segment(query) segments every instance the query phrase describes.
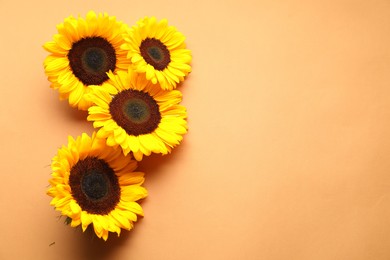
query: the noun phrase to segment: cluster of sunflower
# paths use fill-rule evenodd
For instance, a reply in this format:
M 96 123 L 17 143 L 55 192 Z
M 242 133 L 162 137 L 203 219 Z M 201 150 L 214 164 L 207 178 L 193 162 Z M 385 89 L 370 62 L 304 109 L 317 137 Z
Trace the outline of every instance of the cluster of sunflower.
M 61 100 L 68 100 L 70 107 L 88 111 L 87 121 L 92 121 L 96 131 L 90 136 L 84 133 L 76 138 L 69 136 L 67 145 L 59 149 L 51 164 L 52 171 L 49 188 L 46 193 L 53 198 L 50 204 L 63 215 L 73 228 L 81 225 L 83 232 L 91 225 L 98 237 L 107 240 L 109 232 L 116 232 L 119 236 L 122 229 L 131 230 L 138 216 L 143 216 L 143 210 L 137 201 L 147 196 L 147 191 L 142 185 L 144 181 L 144 173 L 136 171 L 138 161 L 152 153 L 167 154 L 180 143 L 187 130 L 186 109 L 181 105 L 182 95 L 176 88 L 192 70 L 190 64 L 192 57 L 184 42 L 185 38 L 175 27 L 169 25 L 165 19 L 159 21 L 152 17 L 145 17 L 131 27 L 111 16 L 91 11 L 83 19 L 70 16 L 57 26 L 58 33 L 54 35 L 53 40 L 44 44 L 44 49 L 50 52 L 44 62 L 45 71 L 52 88 L 58 90 Z

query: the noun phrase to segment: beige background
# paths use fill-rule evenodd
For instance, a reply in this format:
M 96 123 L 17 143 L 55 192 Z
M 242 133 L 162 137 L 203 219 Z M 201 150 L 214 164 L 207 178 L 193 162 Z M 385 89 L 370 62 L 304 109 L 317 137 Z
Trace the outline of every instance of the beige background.
M 1 91 L 0 116 L 1 128 L 0 259 L 262 259 L 390 259 L 390 0 L 357 1 L 275 1 L 271 0 L 211 1 L 207 0 L 187 1 L 43 1 L 0 1 L 0 47 Z M 167 157 L 151 156 L 140 163 L 140 168 L 147 173 L 145 185 L 151 194 L 142 204 L 146 215 L 131 232 L 124 232 L 120 238 L 111 235 L 107 243 L 66 226 L 49 204 L 50 198 L 45 194 L 50 172 L 49 164 L 58 147 L 66 143 L 68 134 L 76 136 L 83 132 L 92 133 L 91 124 L 85 120 L 86 114 L 70 108 L 67 103 L 57 101 L 58 93 L 50 89 L 42 65 L 47 53 L 40 47 L 56 33 L 55 25 L 71 14 L 84 16 L 90 9 L 106 12 L 131 25 L 145 15 L 165 18 L 187 36 L 188 48 L 193 51 L 193 72 L 179 89 L 184 93 L 183 103 L 188 109 L 190 129 L 181 146 Z

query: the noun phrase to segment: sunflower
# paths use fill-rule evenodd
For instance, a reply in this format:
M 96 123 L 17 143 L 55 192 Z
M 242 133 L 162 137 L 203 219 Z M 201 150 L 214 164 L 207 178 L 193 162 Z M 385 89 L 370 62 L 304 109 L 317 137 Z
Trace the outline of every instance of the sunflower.
M 68 99 L 70 105 L 81 110 L 87 110 L 91 104 L 85 99 L 85 94 L 90 91 L 89 86 L 101 85 L 108 80 L 106 72 L 111 71 L 126 70 L 129 66 L 130 62 L 126 57 L 126 51 L 119 49 L 124 42 L 123 33 L 128 30 L 128 26 L 122 22 L 116 21 L 116 17 L 105 14 L 97 14 L 91 11 L 87 14 L 86 19 L 80 18 L 77 19 L 71 16 L 65 19 L 64 22 L 57 26 L 58 34 L 54 35 L 53 40 L 44 44 L 44 49 L 51 53 L 44 61 L 44 68 L 53 89 L 58 89 L 60 95 L 60 99 Z
M 137 25 L 133 26 L 124 37 L 126 42 L 121 48 L 128 51 L 127 57 L 131 60 L 133 69 L 139 73 L 144 73 L 147 79 L 152 81 L 153 84 L 159 83 L 162 89 L 167 90 L 173 90 L 179 82 L 183 81 L 185 76 L 191 71 L 190 63 L 192 58 L 191 53 L 186 47 L 184 42 L 185 37 L 172 26 L 168 26 L 167 20 L 157 21 L 155 17 L 145 17 L 137 22 Z
M 119 236 L 122 228 L 128 230 L 133 229 L 133 222 L 137 221 L 137 215 L 143 216 L 143 211 L 141 207 L 136 201 L 147 197 L 147 190 L 141 186 L 144 181 L 144 174 L 140 172 L 134 172 L 137 166 L 137 162 L 128 156 L 124 156 L 120 149 L 115 149 L 106 146 L 105 141 L 96 137 L 95 133 L 90 137 L 84 133 L 76 139 L 69 137 L 68 147 L 63 146 L 52 160 L 52 177 L 49 181 L 51 186 L 46 193 L 53 198 L 50 204 L 65 216 L 72 227 L 81 225 L 84 232 L 91 223 L 98 238 L 108 239 L 108 232 L 116 232 Z
M 96 88 L 90 93 L 89 97 L 95 105 L 90 107 L 88 111 L 89 113 L 88 120 L 93 122 L 94 128 L 100 128 L 97 133 L 98 137 L 107 139 L 107 145 L 115 147 L 120 146 L 126 156 L 131 150 L 138 161 L 142 160 L 143 155 L 150 155 L 152 152 L 164 154 L 171 152 L 171 149 L 180 143 L 183 135 L 187 132 L 186 111 L 185 107 L 178 105 L 182 98 L 182 93 L 176 90 L 166 91 L 148 81 L 137 73 L 130 70 L 128 73 L 122 72 L 118 72 L 116 76 L 112 73 L 107 73 L 110 79 L 106 84 L 110 87 Z

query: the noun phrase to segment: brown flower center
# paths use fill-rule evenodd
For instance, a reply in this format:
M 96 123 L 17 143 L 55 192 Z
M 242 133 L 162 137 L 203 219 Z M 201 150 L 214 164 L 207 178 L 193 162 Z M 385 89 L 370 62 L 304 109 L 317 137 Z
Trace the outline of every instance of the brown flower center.
M 115 70 L 116 62 L 116 55 L 115 50 L 111 44 L 105 39 L 101 37 L 86 37 L 74 43 L 68 54 L 68 57 L 73 74 L 85 85 L 100 85 L 109 79 L 106 72 Z
M 170 53 L 168 49 L 161 41 L 154 38 L 145 38 L 147 39 L 143 40 L 140 46 L 140 51 L 142 56 L 147 63 L 151 65 L 157 70 L 164 70 L 169 64 L 171 60 L 170 59 Z
M 118 181 L 118 179 L 113 170 L 104 160 L 94 157 L 86 157 L 86 158 L 77 162 L 71 169 L 69 179 L 69 184 L 71 188 L 72 195 L 82 209 L 92 214 L 106 215 L 115 208 L 120 199 L 120 187 Z
M 115 122 L 126 131 L 127 134 L 136 136 L 153 132 L 158 126 L 161 120 L 161 116 L 157 102 L 147 93 L 135 90 L 128 89 L 118 93 L 112 100 L 109 105 L 110 112 Z

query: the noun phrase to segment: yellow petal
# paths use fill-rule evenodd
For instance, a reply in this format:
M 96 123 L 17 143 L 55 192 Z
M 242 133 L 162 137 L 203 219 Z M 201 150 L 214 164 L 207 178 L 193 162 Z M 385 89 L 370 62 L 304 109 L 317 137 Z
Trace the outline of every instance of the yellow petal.
M 89 213 L 88 213 L 84 211 L 81 212 L 80 220 L 81 218 L 82 229 L 84 233 L 85 231 L 89 225 L 90 224 L 92 223 L 92 218 Z

